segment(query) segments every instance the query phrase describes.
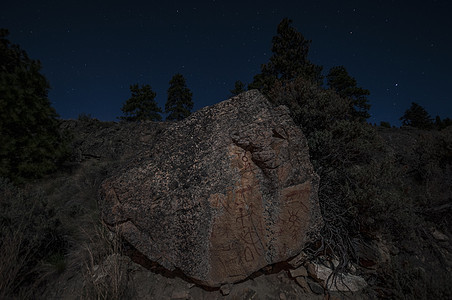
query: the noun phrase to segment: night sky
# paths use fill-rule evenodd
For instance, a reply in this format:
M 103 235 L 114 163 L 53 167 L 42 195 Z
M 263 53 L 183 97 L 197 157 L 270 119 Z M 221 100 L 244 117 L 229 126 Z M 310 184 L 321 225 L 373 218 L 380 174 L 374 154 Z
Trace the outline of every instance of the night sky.
M 402 1 L 234 1 L 60 1 L 4 1 L 0 10 L 0 26 L 10 30 L 9 41 L 20 45 L 34 59 L 39 59 L 43 66 L 42 72 L 50 82 L 49 98 L 62 119 L 77 118 L 82 112 L 104 121 L 116 121 L 123 103 L 130 97 L 129 86 L 134 83 L 149 84 L 157 94 L 156 100 L 163 109 L 166 101 L 168 82 L 175 73 L 183 74 L 193 94 L 194 110 L 217 103 L 228 98 L 236 80 L 240 80 L 248 84 L 271 55 L 271 40 L 281 19 L 287 17 L 293 20 L 293 26 L 312 42 L 309 57 L 312 62 L 324 66 L 324 76 L 332 66 L 343 65 L 362 87 L 370 90 L 371 116 L 369 122 L 389 121 L 393 125 L 400 125 L 399 119 L 414 101 L 425 107 L 431 116 L 452 117 L 452 57 L 452 2 L 448 0 Z

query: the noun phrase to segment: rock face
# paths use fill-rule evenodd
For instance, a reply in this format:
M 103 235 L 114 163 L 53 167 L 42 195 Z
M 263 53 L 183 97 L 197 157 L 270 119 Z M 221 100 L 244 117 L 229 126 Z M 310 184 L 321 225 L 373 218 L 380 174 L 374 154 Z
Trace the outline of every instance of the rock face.
M 318 231 L 322 225 L 317 196 L 318 179 L 309 160 L 307 142 L 301 131 L 293 122 L 286 107 L 282 106 L 275 108 L 257 91 L 249 91 L 216 105 L 202 109 L 183 121 L 175 123 L 163 132 L 153 148 L 142 152 L 131 164 L 103 183 L 101 193 L 101 200 L 103 204 L 103 220 L 107 225 L 120 231 L 127 240 L 151 260 L 157 262 L 169 270 L 177 269 L 201 284 L 209 286 L 217 286 L 242 280 L 266 265 L 284 261 L 298 254 Z

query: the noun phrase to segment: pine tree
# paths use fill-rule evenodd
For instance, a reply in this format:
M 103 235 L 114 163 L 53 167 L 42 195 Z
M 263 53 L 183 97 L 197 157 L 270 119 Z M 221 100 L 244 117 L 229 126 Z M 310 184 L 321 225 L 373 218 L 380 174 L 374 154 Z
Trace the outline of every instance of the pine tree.
M 175 120 L 178 121 L 183 119 L 189 116 L 193 108 L 194 104 L 192 100 L 192 93 L 186 85 L 185 79 L 182 74 L 176 73 L 169 82 L 170 86 L 168 90 L 168 97 L 167 101 L 165 105 L 165 112 L 168 113 L 166 120 L 171 121 Z
M 241 81 L 237 81 L 236 80 L 235 85 L 233 90 L 230 90 L 231 96 L 231 97 L 234 96 L 241 94 L 243 92 L 245 92 L 245 84 Z
M 435 118 L 435 123 L 434 123 L 436 127 L 436 128 L 441 129 L 443 125 L 442 123 L 443 123 L 440 117 L 440 116 L 437 115 Z
M 421 129 L 431 129 L 433 125 L 433 120 L 426 110 L 421 106 L 418 104 L 414 102 L 412 102 L 411 107 L 407 110 L 406 110 L 404 114 L 400 119 L 401 120 L 403 125 L 406 126 L 410 126 L 415 127 Z
M 130 85 L 130 89 L 132 96 L 126 101 L 121 109 L 126 116 L 119 117 L 123 120 L 128 121 L 142 121 L 146 120 L 153 121 L 161 121 L 162 119 L 161 115 L 162 111 L 154 99 L 156 98 L 156 93 L 152 91 L 151 86 L 147 84 L 141 86 L 140 88 L 138 84 Z
M 67 139 L 60 133 L 58 116 L 48 97 L 49 84 L 46 78 L 40 73 L 41 65 L 40 61 L 30 59 L 25 51 L 17 45 L 12 44 L 7 40 L 8 30 L 0 28 L 0 170 L 0 177 L 7 177 L 16 181 L 21 181 L 27 178 L 37 178 L 55 170 L 58 166 L 68 155 Z
M 277 79 L 284 83 L 289 82 L 298 77 L 302 77 L 314 82 L 320 83 L 322 79 L 321 73 L 322 67 L 312 64 L 308 59 L 309 48 L 311 41 L 304 38 L 304 36 L 291 26 L 292 20 L 284 18 L 277 27 L 277 35 L 272 38 L 272 55 L 269 62 L 261 66 L 261 73 L 254 76 L 253 82 L 247 87 L 250 89 L 259 89 L 267 93 L 272 87 Z
M 351 77 L 343 66 L 338 66 L 330 69 L 330 70 L 327 76 L 327 83 L 329 87 L 338 93 L 341 97 L 350 99 L 351 101 L 352 116 L 358 120 L 358 121 L 363 122 L 370 117 L 368 110 L 370 109 L 370 105 L 366 96 L 370 95 L 370 91 L 357 86 L 357 82 L 355 78 Z

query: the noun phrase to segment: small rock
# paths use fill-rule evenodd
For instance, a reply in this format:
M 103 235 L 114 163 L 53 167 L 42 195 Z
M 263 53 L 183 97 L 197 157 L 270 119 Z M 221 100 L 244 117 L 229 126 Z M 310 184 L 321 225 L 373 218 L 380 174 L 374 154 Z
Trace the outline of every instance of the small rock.
M 309 286 L 306 280 L 306 278 L 302 277 L 296 277 L 295 279 L 298 285 L 302 288 L 305 293 L 308 293 L 310 290 Z
M 382 259 L 380 251 L 379 246 L 376 241 L 372 241 L 364 242 L 366 241 L 355 240 L 355 244 L 357 245 L 357 254 L 359 258 L 359 265 L 363 267 L 372 269 L 376 268 L 379 262 L 382 262 Z
M 345 273 L 341 273 L 337 274 L 335 278 L 332 277 L 333 270 L 327 267 L 322 264 L 312 263 L 308 263 L 308 272 L 311 278 L 323 285 L 330 291 L 340 291 L 347 292 L 349 291 L 356 292 L 362 289 L 367 286 L 367 283 L 362 277 L 350 274 Z
M 315 282 L 311 281 L 308 282 L 310 288 L 313 293 L 318 294 L 323 294 L 324 292 L 324 291 L 323 287 L 319 284 Z
M 327 263 L 329 263 L 329 266 L 331 269 L 334 265 L 334 268 L 338 267 L 340 263 L 338 259 L 334 258 L 332 259 L 328 262 L 327 260 Z
M 435 229 L 432 233 L 432 235 L 436 240 L 441 241 L 447 241 L 449 239 L 446 235 Z
M 317 279 L 317 277 L 316 266 L 312 263 L 309 263 L 305 266 L 307 267 L 307 271 L 310 277 L 315 278 L 313 279 Z
M 285 294 L 281 292 L 279 296 L 280 300 L 286 300 L 287 298 Z
M 390 254 L 395 256 L 396 254 L 397 256 L 400 252 L 399 248 L 393 245 L 390 249 Z
M 277 277 L 281 282 L 286 278 L 287 278 L 286 273 L 281 272 Z
M 171 295 L 171 300 L 187 299 L 189 298 L 188 291 L 173 291 L 173 293 Z
M 350 291 L 352 292 L 356 292 L 361 290 L 367 286 L 367 283 L 362 277 L 354 275 L 348 274 L 339 274 L 338 277 L 335 282 L 331 279 L 327 287 L 329 291 L 333 291 L 346 292 Z
M 296 277 L 303 276 L 305 277 L 309 274 L 304 266 L 300 266 L 299 268 L 292 270 L 289 271 L 291 276 L 295 278 Z
M 257 294 L 257 292 L 255 290 L 251 289 L 247 289 L 247 290 L 242 299 L 246 300 L 250 300 L 255 299 L 255 298 Z
M 307 258 L 307 254 L 303 251 L 302 252 L 288 262 L 291 267 L 297 268 L 306 262 Z
M 173 291 L 172 294 L 171 299 L 174 300 L 185 299 L 189 299 L 189 295 L 188 291 L 184 290 L 182 291 Z
M 343 298 L 341 294 L 337 294 L 333 292 L 334 293 L 329 293 L 328 298 L 328 300 L 342 300 Z
M 220 289 L 221 294 L 224 296 L 229 295 L 229 294 L 231 291 L 231 285 L 229 284 L 225 284 L 227 285 L 222 285 Z

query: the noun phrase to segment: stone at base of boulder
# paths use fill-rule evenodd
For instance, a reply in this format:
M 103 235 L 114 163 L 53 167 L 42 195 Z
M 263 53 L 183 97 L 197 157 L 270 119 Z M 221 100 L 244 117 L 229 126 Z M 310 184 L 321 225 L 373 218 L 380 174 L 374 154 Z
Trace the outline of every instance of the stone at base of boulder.
M 324 293 L 324 291 L 323 287 L 319 284 L 315 282 L 311 281 L 308 281 L 308 284 L 312 292 L 319 295 Z
M 298 285 L 302 288 L 305 293 L 309 293 L 311 289 L 310 288 L 307 282 L 305 277 L 296 277 L 295 279 Z
M 222 285 L 220 289 L 221 294 L 224 296 L 229 295 L 231 291 L 231 284 L 225 284 L 227 285 Z
M 257 293 L 256 291 L 250 288 L 249 289 L 248 288 L 244 294 L 242 299 L 246 299 L 248 300 L 255 299 L 255 297 Z
M 288 262 L 291 267 L 296 268 L 297 268 L 303 264 L 307 261 L 307 255 L 303 250 L 301 253 L 296 256 Z
M 316 280 L 320 280 L 317 277 L 316 266 L 312 263 L 307 263 L 306 266 L 308 274 L 310 277 Z
M 184 290 L 180 291 L 173 291 L 172 293 L 171 300 L 177 300 L 188 299 L 190 298 L 189 293 L 188 291 Z
M 348 274 L 339 274 L 337 279 L 336 277 L 336 282 L 332 282 L 328 284 L 327 289 L 331 291 L 352 292 L 356 292 L 361 290 L 367 286 L 366 282 L 362 277 L 354 275 Z
M 331 291 L 352 292 L 356 292 L 361 290 L 367 286 L 367 282 L 363 278 L 359 276 L 345 273 L 340 273 L 335 276 L 337 277 L 332 276 L 333 270 L 321 264 L 315 263 L 314 262 L 308 264 L 307 270 L 310 276 L 315 280 L 324 286 L 327 290 Z
M 289 271 L 291 276 L 295 278 L 295 277 L 304 276 L 304 277 L 308 276 L 308 274 L 306 268 L 303 266 L 298 267 L 300 268 L 294 269 Z

